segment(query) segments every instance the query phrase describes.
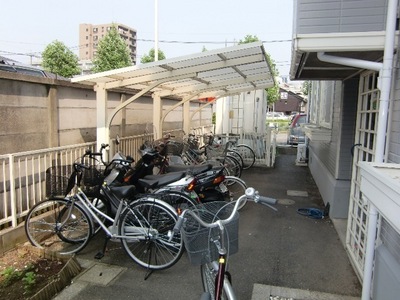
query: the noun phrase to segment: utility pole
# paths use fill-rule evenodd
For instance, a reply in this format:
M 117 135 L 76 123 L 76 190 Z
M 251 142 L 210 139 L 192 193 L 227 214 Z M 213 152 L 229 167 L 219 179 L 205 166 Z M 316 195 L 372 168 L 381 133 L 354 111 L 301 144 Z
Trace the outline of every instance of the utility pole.
M 155 53 L 155 58 L 154 56 L 155 61 L 158 61 L 158 0 L 155 0 L 155 45 L 154 49 Z

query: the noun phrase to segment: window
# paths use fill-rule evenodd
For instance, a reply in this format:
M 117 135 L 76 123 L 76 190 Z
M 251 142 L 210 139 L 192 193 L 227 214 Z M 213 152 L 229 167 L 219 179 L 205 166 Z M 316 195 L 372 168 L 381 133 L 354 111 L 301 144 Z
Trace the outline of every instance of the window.
M 96 33 L 98 32 L 98 28 L 93 28 L 93 32 Z
M 93 36 L 93 40 L 96 41 L 98 40 L 98 36 L 96 35 L 97 36 Z
M 335 96 L 341 94 L 338 90 L 341 86 L 335 81 L 314 81 L 311 86 L 310 93 L 310 104 L 309 109 L 310 119 L 310 123 L 323 127 L 331 129 L 332 127 L 332 120 L 333 104 Z
M 335 93 L 335 81 L 323 81 L 322 83 L 321 81 L 320 100 L 320 104 L 319 106 L 320 108 L 318 120 L 319 120 L 319 125 L 326 128 L 332 128 L 332 114 L 333 104 Z

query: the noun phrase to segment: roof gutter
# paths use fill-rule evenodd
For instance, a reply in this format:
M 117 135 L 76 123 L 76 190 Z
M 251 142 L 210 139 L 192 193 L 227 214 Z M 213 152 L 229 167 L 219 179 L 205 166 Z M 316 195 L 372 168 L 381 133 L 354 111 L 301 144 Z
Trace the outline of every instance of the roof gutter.
M 398 0 L 388 0 L 388 4 L 386 24 L 384 55 L 383 62 L 381 63 L 333 56 L 318 52 L 317 57 L 322 61 L 376 71 L 379 71 L 378 86 L 380 93 L 379 114 L 378 123 L 375 156 L 374 161 L 377 163 L 383 163 L 385 158 L 384 154 L 386 139 L 386 135 L 389 107 L 389 101 L 392 78 L 392 71 L 395 42 L 396 22 L 398 6 Z M 362 300 L 369 300 L 371 291 L 373 267 L 378 213 L 377 209 L 370 202 L 368 214 L 368 225 L 366 247 L 365 261 L 363 277 Z

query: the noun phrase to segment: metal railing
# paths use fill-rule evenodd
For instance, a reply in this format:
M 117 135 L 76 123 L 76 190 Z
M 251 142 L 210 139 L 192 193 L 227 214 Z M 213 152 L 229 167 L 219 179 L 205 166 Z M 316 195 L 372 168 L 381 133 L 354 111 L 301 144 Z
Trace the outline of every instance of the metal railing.
M 24 219 L 30 208 L 38 202 L 46 198 L 46 170 L 52 167 L 71 165 L 84 154 L 86 150 L 96 151 L 96 142 L 52 148 L 4 155 L 0 155 L 0 230 L 5 228 L 18 226 Z M 247 144 L 254 149 L 257 155 L 257 163 L 266 166 L 272 166 L 274 161 L 275 154 L 273 144 L 273 138 L 271 143 L 271 133 L 264 135 L 244 135 L 240 141 Z M 137 162 L 140 158 L 138 152 L 139 147 L 146 141 L 153 141 L 153 134 L 144 134 L 142 135 L 121 138 L 118 146 L 113 139 L 110 152 L 110 157 L 117 151 L 131 155 Z M 204 127 L 194 129 L 195 133 L 201 136 L 205 133 L 210 132 L 210 128 Z M 182 131 L 177 131 L 176 136 L 180 135 Z
M 45 185 L 45 178 L 46 170 L 52 166 L 70 165 L 88 149 L 94 151 L 95 143 L 87 143 L 85 144 L 75 145 L 24 152 L 10 154 L 4 155 L 0 155 L 0 197 L 1 201 L 0 208 L 0 228 L 12 226 L 15 227 L 20 223 L 31 207 L 39 201 L 44 199 L 46 194 Z
M 18 226 L 24 219 L 30 208 L 38 202 L 46 198 L 46 170 L 51 167 L 71 165 L 84 154 L 86 150 L 97 151 L 95 142 L 83 144 L 37 150 L 4 155 L 0 155 L 0 230 L 6 228 Z M 139 158 L 138 150 L 144 141 L 153 141 L 153 133 L 134 136 L 121 138 L 120 142 L 117 146 L 114 139 L 112 141 L 109 153 L 109 158 L 117 151 L 130 155 L 137 161 Z M 207 127 L 201 127 L 201 129 L 193 129 L 205 132 L 211 130 Z M 168 132 L 171 133 L 181 134 L 181 130 Z

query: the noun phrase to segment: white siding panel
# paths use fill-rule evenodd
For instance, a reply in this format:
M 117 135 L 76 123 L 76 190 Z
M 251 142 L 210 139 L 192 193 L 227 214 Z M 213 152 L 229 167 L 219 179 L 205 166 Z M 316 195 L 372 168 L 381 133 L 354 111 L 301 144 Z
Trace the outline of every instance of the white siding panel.
M 385 25 L 387 6 L 387 0 L 339 0 L 335 1 L 321 0 L 297 0 L 297 10 L 295 24 L 296 33 L 301 34 L 323 33 L 340 32 L 357 32 L 380 31 L 385 29 Z

